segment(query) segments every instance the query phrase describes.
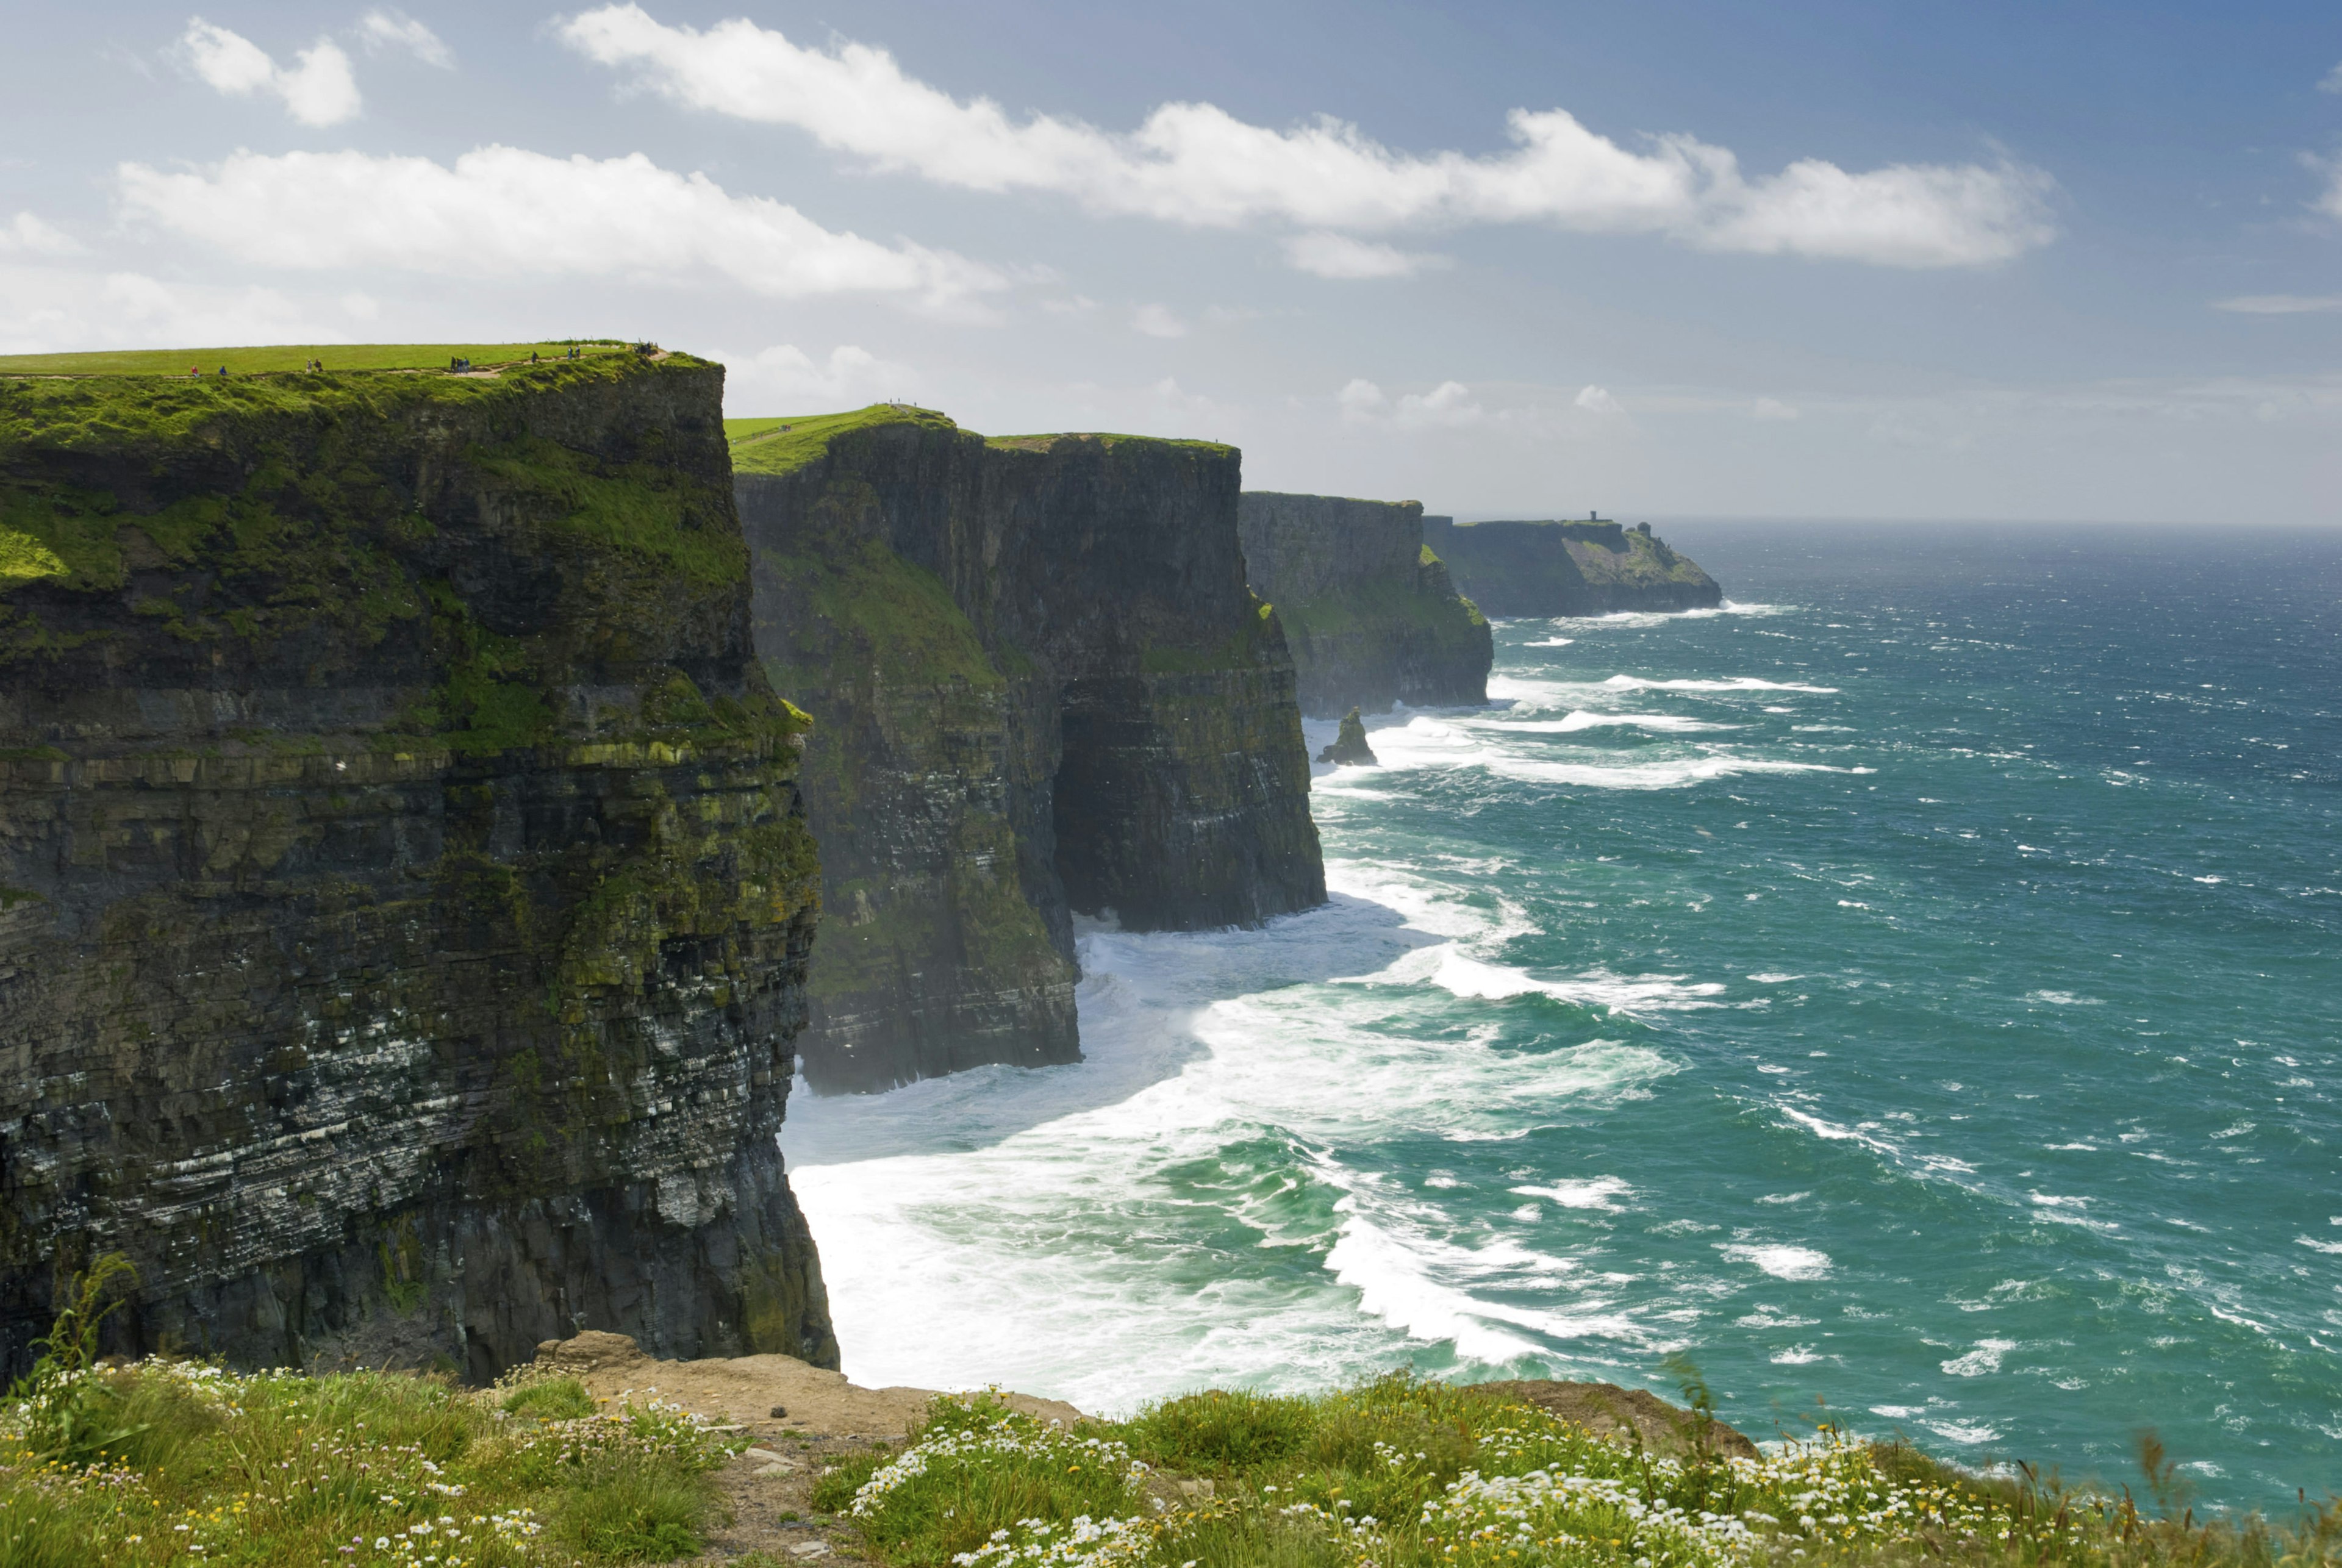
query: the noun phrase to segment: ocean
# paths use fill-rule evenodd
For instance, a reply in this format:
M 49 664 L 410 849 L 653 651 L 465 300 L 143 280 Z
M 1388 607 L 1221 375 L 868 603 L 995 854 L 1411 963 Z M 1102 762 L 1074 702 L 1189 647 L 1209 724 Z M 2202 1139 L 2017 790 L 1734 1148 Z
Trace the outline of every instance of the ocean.
M 1487 708 L 1396 713 L 1369 723 L 1381 768 L 1317 769 L 1313 790 L 1333 902 L 1260 931 L 1149 935 L 1082 926 L 1081 1065 L 987 1069 L 871 1097 L 793 1097 L 782 1144 L 822 1252 L 848 1374 L 863 1383 L 1022 1388 L 1107 1413 L 1204 1385 L 1315 1389 L 1402 1367 L 1436 1376 L 1600 1378 L 1675 1393 L 1668 1356 L 1689 1356 L 1731 1423 L 1761 1440 L 1838 1426 L 1910 1439 L 1951 1459 L 2136 1483 L 2136 1433 L 2158 1433 L 2206 1503 L 2277 1508 L 2342 1485 L 2342 535 L 2268 530 L 1677 524 L 1665 532 L 1726 586 L 1721 611 L 1500 622 Z

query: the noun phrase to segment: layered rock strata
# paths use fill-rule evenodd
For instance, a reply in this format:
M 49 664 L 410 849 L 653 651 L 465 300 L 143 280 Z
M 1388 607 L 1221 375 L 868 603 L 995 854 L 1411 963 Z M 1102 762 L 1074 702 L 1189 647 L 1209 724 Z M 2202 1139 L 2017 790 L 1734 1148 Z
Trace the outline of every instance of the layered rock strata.
M 1290 658 L 1276 617 L 1246 589 L 1237 533 L 1238 453 L 1213 444 L 1086 434 L 986 440 L 930 412 L 884 406 L 822 420 L 735 422 L 736 492 L 755 558 L 756 641 L 775 679 L 815 715 L 804 784 L 823 854 L 826 915 L 815 964 L 803 1070 L 817 1090 L 872 1090 L 987 1063 L 1040 1064 L 1076 1059 L 1073 914 L 1112 915 L 1134 931 L 1251 924 L 1325 899 Z
M 1651 533 L 1647 523 L 1630 529 L 1616 522 L 1501 521 L 1458 524 L 1444 515 L 1424 518 L 1426 540 L 1446 562 L 1457 584 L 1489 615 L 1497 617 L 1583 615 L 1627 611 L 1677 611 L 1719 604 L 1722 589 L 1706 572 Z
M 1486 620 L 1474 602 L 1458 593 L 1441 557 L 1426 544 L 1422 504 L 1246 491 L 1239 507 L 1240 530 L 1251 585 L 1276 611 L 1293 656 L 1300 709 L 1310 717 L 1336 717 L 1353 706 L 1381 714 L 1402 703 L 1417 707 L 1484 704 L 1494 644 Z
M 720 423 L 720 366 L 614 355 L 491 375 L 356 374 L 194 382 L 130 377 L 0 380 L 0 1350 L 19 1366 L 64 1275 L 101 1252 L 126 1253 L 139 1276 L 109 1348 L 215 1353 L 244 1364 L 435 1363 L 484 1378 L 583 1327 L 611 1330 L 684 1357 L 775 1350 L 835 1366 L 837 1354 L 813 1245 L 776 1148 L 817 904 L 818 868 L 795 782 L 801 721 L 774 693 L 750 646 L 748 578 Z

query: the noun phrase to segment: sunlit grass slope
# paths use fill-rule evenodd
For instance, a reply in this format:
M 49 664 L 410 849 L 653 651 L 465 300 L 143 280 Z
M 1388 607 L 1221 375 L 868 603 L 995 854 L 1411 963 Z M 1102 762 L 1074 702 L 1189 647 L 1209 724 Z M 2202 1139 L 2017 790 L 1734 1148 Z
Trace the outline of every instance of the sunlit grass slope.
M 498 1389 L 467 1392 L 443 1379 L 383 1372 L 236 1373 L 205 1363 L 156 1360 L 126 1366 L 100 1365 L 94 1356 L 106 1288 L 129 1272 L 117 1256 L 94 1268 L 44 1342 L 47 1353 L 0 1410 L 0 1564 L 7 1568 L 94 1568 L 97 1565 L 371 1563 L 467 1568 L 669 1561 L 699 1554 L 721 1504 L 710 1474 L 746 1443 L 658 1403 L 600 1404 L 575 1380 L 523 1369 Z
M 468 359 L 480 370 L 528 360 L 532 352 L 546 359 L 559 358 L 575 346 L 587 355 L 627 352 L 630 345 L 598 339 L 512 344 L 292 345 L 0 355 L 0 375 L 186 375 L 191 368 L 214 377 L 224 365 L 232 376 L 300 371 L 313 359 L 322 361 L 328 372 L 445 368 L 452 358 Z
M 1206 1393 L 1160 1403 L 1128 1423 L 1088 1423 L 1073 1431 L 1013 1412 L 989 1396 L 936 1400 L 931 1422 L 904 1453 L 870 1454 L 831 1472 L 814 1492 L 815 1506 L 846 1513 L 880 1562 L 902 1568 L 1782 1568 L 1842 1564 L 2220 1564 L 2275 1568 L 2334 1562 L 2342 1551 L 2342 1511 L 2307 1506 L 2297 1523 L 2195 1519 L 2177 1494 L 2174 1468 L 2150 1447 L 2144 1454 L 2147 1498 L 2067 1489 L 2026 1471 L 1991 1479 L 1945 1467 L 1901 1443 L 1872 1444 L 1828 1429 L 1757 1457 L 1711 1443 L 1704 1397 L 1666 1453 L 1592 1432 L 1502 1393 L 1397 1377 L 1315 1398 Z

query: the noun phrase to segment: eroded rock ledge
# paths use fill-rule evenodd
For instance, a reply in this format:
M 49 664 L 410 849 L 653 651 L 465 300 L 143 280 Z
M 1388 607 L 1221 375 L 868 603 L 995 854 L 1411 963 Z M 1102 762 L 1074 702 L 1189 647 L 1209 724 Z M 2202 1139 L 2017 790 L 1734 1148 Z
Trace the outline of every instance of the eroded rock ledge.
M 245 1364 L 434 1363 L 484 1378 L 583 1327 L 619 1331 L 669 1356 L 777 1351 L 833 1365 L 837 1353 L 813 1246 L 776 1151 L 816 904 L 816 864 L 796 791 L 796 724 L 750 651 L 747 574 L 721 429 L 719 366 L 616 355 L 485 375 L 361 374 L 194 382 L 129 376 L 0 382 L 0 1349 L 20 1364 L 61 1275 L 103 1250 L 128 1253 L 141 1277 L 110 1348 L 214 1353 Z

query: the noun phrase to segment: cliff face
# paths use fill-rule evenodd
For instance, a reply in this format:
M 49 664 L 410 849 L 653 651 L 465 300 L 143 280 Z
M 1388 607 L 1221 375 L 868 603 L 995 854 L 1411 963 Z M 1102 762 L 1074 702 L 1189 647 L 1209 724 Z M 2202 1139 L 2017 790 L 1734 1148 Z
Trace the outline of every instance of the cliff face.
M 801 1049 L 808 1081 L 821 1090 L 870 1090 L 992 1061 L 1033 1064 L 1076 1060 L 1071 915 L 1112 912 L 1131 930 L 1253 924 L 1325 898 L 1290 663 L 1276 619 L 1246 590 L 1236 525 L 1238 454 L 1212 444 L 1077 434 L 986 441 L 933 414 L 884 408 L 751 430 L 734 443 L 737 495 L 755 559 L 756 642 L 776 680 L 815 714 L 805 785 L 823 857 L 827 917 L 814 964 L 812 1021 Z
M 1492 522 L 1458 525 L 1446 516 L 1425 517 L 1426 540 L 1446 559 L 1458 584 L 1487 614 L 1499 617 L 1599 614 L 1622 611 L 1676 611 L 1721 604 L 1721 587 L 1691 560 L 1674 552 L 1643 524 L 1630 530 L 1615 522 Z
M 1249 491 L 1241 497 L 1238 522 L 1252 588 L 1275 607 L 1292 651 L 1301 711 L 1311 717 L 1338 717 L 1352 707 L 1384 713 L 1399 702 L 1418 707 L 1484 704 L 1493 654 L 1491 633 L 1477 606 L 1456 592 L 1444 561 L 1425 544 L 1423 509 L 1417 502 L 1389 503 Z
M 776 1150 L 817 897 L 817 866 L 796 787 L 798 724 L 750 650 L 746 559 L 731 499 L 716 365 L 619 356 L 489 375 L 291 375 L 223 384 L 122 377 L 0 381 L 0 1348 L 13 1363 L 49 1318 L 55 1279 L 100 1251 L 125 1251 L 140 1270 L 135 1299 L 111 1322 L 121 1349 L 178 1347 L 253 1363 L 435 1363 L 485 1377 L 579 1327 L 615 1329 L 677 1356 L 775 1350 L 836 1364 L 818 1263 Z

